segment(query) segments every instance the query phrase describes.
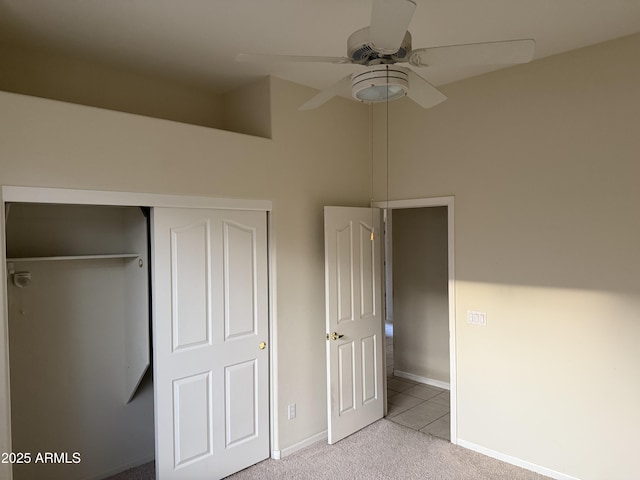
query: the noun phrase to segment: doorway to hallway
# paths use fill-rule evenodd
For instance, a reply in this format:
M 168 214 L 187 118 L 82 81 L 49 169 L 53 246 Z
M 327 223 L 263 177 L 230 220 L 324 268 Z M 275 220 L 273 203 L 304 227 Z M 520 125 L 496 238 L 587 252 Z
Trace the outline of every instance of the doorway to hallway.
M 394 376 L 393 371 L 393 323 L 385 323 L 385 330 L 387 373 L 387 396 L 388 406 L 386 418 L 394 422 L 418 431 L 429 434 L 447 440 L 451 440 L 450 429 L 450 395 L 449 390 L 429 385 L 405 378 Z
M 397 423 L 456 443 L 455 394 L 455 319 L 453 249 L 453 197 L 383 202 L 375 204 L 386 209 L 385 259 L 386 297 L 385 335 L 387 387 L 387 418 Z

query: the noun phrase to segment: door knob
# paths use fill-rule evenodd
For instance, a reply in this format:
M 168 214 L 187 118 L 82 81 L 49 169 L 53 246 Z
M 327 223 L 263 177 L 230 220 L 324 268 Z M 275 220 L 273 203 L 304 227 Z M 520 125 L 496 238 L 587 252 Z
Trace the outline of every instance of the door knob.
M 259 346 L 260 350 L 264 350 L 265 349 L 267 345 L 266 342 L 262 341 L 264 342 L 260 342 Z
M 326 335 L 326 339 L 328 340 L 330 339 L 335 341 L 336 340 L 344 337 L 344 335 L 343 334 L 339 334 L 336 332 L 332 332 L 331 334 L 327 333 Z

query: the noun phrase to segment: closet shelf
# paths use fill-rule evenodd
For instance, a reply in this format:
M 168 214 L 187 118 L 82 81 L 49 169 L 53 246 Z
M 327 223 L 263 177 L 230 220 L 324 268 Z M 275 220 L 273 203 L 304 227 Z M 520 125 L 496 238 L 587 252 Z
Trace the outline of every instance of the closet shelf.
M 122 253 L 120 254 L 104 254 L 82 255 L 56 256 L 29 257 L 11 258 L 6 259 L 7 262 L 43 261 L 57 261 L 72 260 L 117 259 L 117 258 L 128 259 L 138 258 L 140 255 L 137 253 Z

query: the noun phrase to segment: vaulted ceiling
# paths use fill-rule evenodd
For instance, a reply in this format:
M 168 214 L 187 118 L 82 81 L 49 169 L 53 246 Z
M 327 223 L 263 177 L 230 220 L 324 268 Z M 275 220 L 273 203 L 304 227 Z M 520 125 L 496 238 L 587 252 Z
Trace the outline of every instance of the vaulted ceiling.
M 0 0 L 0 43 L 89 59 L 117 68 L 207 88 L 219 93 L 247 84 L 264 75 L 273 75 L 316 88 L 324 88 L 354 70 L 353 65 L 309 64 L 247 64 L 234 61 L 238 53 L 272 53 L 298 55 L 342 56 L 346 54 L 346 39 L 354 30 L 370 25 L 372 0 Z M 417 8 L 410 25 L 414 48 L 533 37 L 536 42 L 536 59 L 635 33 L 640 31 L 640 1 L 632 0 L 417 0 Z M 419 73 L 435 85 L 441 85 L 499 68 L 500 67 L 428 67 L 419 69 Z

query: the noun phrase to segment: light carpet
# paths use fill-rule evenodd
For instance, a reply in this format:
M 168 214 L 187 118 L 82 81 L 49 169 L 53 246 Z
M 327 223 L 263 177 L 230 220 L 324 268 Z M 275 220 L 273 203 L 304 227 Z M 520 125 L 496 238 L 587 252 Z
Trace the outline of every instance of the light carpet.
M 386 419 L 382 419 L 333 445 L 329 445 L 325 442 L 319 442 L 280 460 L 266 460 L 227 478 L 235 480 L 274 479 L 315 480 L 326 479 L 360 479 L 364 480 L 401 479 L 443 480 L 540 480 L 548 477 L 493 459 L 432 436 L 398 425 Z
M 147 463 L 127 470 L 113 476 L 109 477 L 105 480 L 155 480 L 155 462 L 152 461 Z
M 448 441 L 401 426 L 386 419 L 382 419 L 333 445 L 329 445 L 325 442 L 318 442 L 280 460 L 268 459 L 228 477 L 232 480 L 264 480 L 268 479 L 315 480 L 399 480 L 417 479 L 424 480 L 540 480 L 549 478 L 452 444 Z M 152 462 L 109 478 L 109 480 L 153 480 L 155 476 L 154 464 Z

